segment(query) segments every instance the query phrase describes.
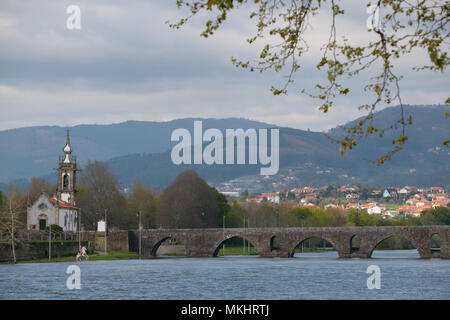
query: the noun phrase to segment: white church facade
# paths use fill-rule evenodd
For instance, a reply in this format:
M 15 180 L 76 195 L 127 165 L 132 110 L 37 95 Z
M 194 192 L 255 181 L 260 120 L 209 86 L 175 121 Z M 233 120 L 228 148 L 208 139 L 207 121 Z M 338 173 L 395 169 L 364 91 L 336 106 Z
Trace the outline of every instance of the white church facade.
M 51 197 L 44 193 L 30 206 L 27 209 L 27 228 L 30 230 L 45 230 L 47 226 L 54 224 L 59 225 L 65 231 L 77 231 L 78 227 L 77 223 L 79 210 L 76 206 L 75 196 L 76 190 L 76 173 L 77 171 L 76 158 L 71 155 L 72 151 L 70 140 L 69 131 L 67 131 L 66 144 L 63 149 L 64 156 L 59 158 L 58 175 L 58 180 L 56 194 Z

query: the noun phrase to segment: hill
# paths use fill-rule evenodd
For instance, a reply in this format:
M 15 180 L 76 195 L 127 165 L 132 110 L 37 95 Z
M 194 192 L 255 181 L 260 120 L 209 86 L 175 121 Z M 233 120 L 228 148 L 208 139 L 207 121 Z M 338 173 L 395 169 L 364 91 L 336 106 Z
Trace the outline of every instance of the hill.
M 170 135 L 174 129 L 185 128 L 193 132 L 193 118 L 175 120 L 167 122 L 151 122 L 131 121 L 110 125 L 81 125 L 70 128 L 72 142 L 80 164 L 90 159 L 106 161 L 108 166 L 125 186 L 130 186 L 139 180 L 151 186 L 165 187 L 183 170 L 194 169 L 207 181 L 216 185 L 234 179 L 246 180 L 248 185 L 263 188 L 281 186 L 286 180 L 293 185 L 321 185 L 333 183 L 345 184 L 398 185 L 412 184 L 419 185 L 445 185 L 450 184 L 449 150 L 440 143 L 450 137 L 450 119 L 445 119 L 444 111 L 450 112 L 450 106 L 405 106 L 405 114 L 413 116 L 413 126 L 407 128 L 406 134 L 410 137 L 405 150 L 395 155 L 392 160 L 379 167 L 370 162 L 391 149 L 396 130 L 386 132 L 383 138 L 370 137 L 361 142 L 358 146 L 341 157 L 338 152 L 338 145 L 332 143 L 324 133 L 287 128 L 280 128 L 280 174 L 272 177 L 265 183 L 259 175 L 260 165 L 187 165 L 177 166 L 171 163 L 170 151 L 175 143 L 170 141 Z M 35 176 L 46 176 L 53 181 L 56 177 L 54 173 L 49 175 L 57 160 L 65 141 L 65 128 L 57 127 L 32 127 L 4 131 L 0 131 L 0 148 L 7 151 L 0 154 L 0 183 Z M 203 129 L 216 128 L 224 132 L 226 128 L 267 128 L 275 126 L 260 122 L 234 118 L 227 119 L 203 119 Z M 381 127 L 389 123 L 399 115 L 399 107 L 390 107 L 374 114 L 374 124 Z M 342 136 L 343 128 L 335 128 L 326 133 L 332 137 Z

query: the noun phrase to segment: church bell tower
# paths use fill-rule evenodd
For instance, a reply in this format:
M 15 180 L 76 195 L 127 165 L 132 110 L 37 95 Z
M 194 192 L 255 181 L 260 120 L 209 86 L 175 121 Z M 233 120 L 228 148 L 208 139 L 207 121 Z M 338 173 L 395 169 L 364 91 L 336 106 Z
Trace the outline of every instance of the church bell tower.
M 75 196 L 76 190 L 76 174 L 77 168 L 76 161 L 76 157 L 71 155 L 72 149 L 70 142 L 69 130 L 67 130 L 66 143 L 63 149 L 64 155 L 59 157 L 58 175 L 57 194 L 57 199 L 67 202 L 71 205 L 76 206 Z

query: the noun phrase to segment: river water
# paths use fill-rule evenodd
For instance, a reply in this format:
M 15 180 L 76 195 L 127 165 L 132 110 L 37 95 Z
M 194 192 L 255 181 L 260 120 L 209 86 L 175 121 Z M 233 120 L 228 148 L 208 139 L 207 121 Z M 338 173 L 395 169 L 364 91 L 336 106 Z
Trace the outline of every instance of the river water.
M 295 258 L 261 258 L 257 256 L 233 256 L 210 258 L 180 258 L 170 257 L 157 259 L 102 261 L 91 261 L 75 263 L 26 263 L 14 265 L 0 264 L 0 299 L 221 299 L 356 299 L 450 299 L 450 261 L 438 259 L 421 260 L 416 250 L 397 250 L 395 251 L 375 251 L 371 259 L 339 259 L 336 252 L 312 253 L 296 254 Z M 65 273 L 68 266 L 77 264 L 81 271 L 81 289 L 69 290 L 66 286 L 66 281 L 69 275 Z M 366 272 L 369 265 L 377 265 L 380 269 L 381 285 L 380 289 L 368 289 L 367 280 L 370 275 Z

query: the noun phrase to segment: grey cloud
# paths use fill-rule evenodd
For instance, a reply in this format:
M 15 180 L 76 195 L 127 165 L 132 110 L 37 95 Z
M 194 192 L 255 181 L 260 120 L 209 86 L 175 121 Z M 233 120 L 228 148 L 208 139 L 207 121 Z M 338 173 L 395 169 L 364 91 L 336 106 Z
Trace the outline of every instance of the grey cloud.
M 247 18 L 249 9 L 232 15 L 221 31 L 211 38 L 203 39 L 199 36 L 205 20 L 199 17 L 180 30 L 170 30 L 164 21 L 174 21 L 182 15 L 173 1 L 145 1 L 133 0 L 124 2 L 100 0 L 95 1 L 81 0 L 76 3 L 82 7 L 82 31 L 68 31 L 65 26 L 65 9 L 72 1 L 60 1 L 44 0 L 21 2 L 5 0 L 0 3 L 0 112 L 0 130 L 21 126 L 50 124 L 69 125 L 84 123 L 108 123 L 129 120 L 168 120 L 186 116 L 199 117 L 244 117 L 302 129 L 325 130 L 361 115 L 356 109 L 356 105 L 367 101 L 368 96 L 361 90 L 360 81 L 350 80 L 348 84 L 357 89 L 351 97 L 337 100 L 335 108 L 325 115 L 316 110 L 318 102 L 298 93 L 303 86 L 311 89 L 315 83 L 322 81 L 324 76 L 315 69 L 320 43 L 316 40 L 326 37 L 328 30 L 323 15 L 312 21 L 313 27 L 307 36 L 312 48 L 305 57 L 303 68 L 296 74 L 289 96 L 273 97 L 269 91 L 270 85 L 284 83 L 283 74 L 273 73 L 261 74 L 244 71 L 231 66 L 230 57 L 255 58 L 259 52 L 244 42 L 252 33 L 254 26 Z M 448 74 L 430 73 L 419 75 L 410 71 L 409 65 L 414 59 L 402 61 L 397 68 L 407 76 L 401 83 L 405 103 L 442 103 L 447 93 Z M 355 0 L 348 5 L 349 9 L 339 27 L 343 33 L 352 31 L 353 41 L 365 40 L 365 3 Z

